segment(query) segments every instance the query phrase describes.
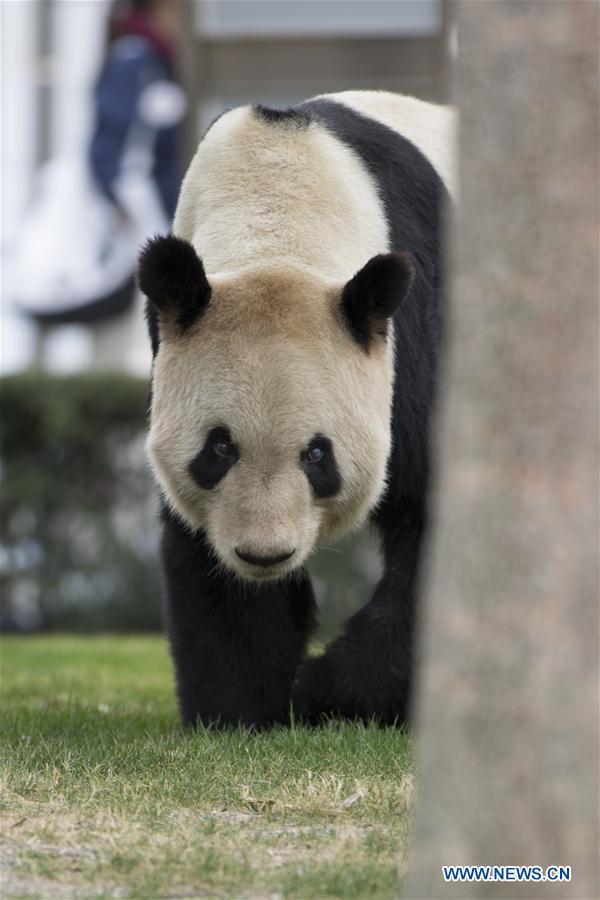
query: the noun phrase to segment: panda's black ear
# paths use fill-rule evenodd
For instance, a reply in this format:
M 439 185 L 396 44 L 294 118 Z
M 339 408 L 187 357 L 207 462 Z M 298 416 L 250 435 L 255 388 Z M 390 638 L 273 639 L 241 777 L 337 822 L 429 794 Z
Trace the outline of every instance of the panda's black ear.
M 414 279 L 415 269 L 411 256 L 406 252 L 393 252 L 375 256 L 344 286 L 341 299 L 343 317 L 348 328 L 355 339 L 364 349 L 368 350 L 373 339 L 377 334 L 386 337 L 388 321 L 410 290 Z
M 184 330 L 191 326 L 204 312 L 210 300 L 211 288 L 206 276 L 202 262 L 190 243 L 173 235 L 155 237 L 147 242 L 141 251 L 138 262 L 138 282 L 141 290 L 148 298 L 159 313 L 159 319 L 174 321 Z

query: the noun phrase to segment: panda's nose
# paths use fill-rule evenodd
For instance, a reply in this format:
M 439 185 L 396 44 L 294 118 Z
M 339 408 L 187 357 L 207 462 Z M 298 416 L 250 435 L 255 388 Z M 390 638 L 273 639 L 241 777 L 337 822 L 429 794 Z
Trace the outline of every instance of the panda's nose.
M 295 553 L 295 549 L 275 556 L 257 556 L 251 553 L 236 548 L 235 551 L 237 556 L 246 563 L 266 568 L 289 559 Z

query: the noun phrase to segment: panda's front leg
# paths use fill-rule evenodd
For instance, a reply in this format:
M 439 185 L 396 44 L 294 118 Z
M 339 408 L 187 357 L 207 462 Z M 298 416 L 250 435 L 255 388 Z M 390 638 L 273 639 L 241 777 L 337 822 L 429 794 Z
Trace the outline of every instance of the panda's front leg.
M 223 572 L 203 535 L 190 533 L 176 517 L 165 511 L 163 515 L 162 554 L 166 583 L 166 613 L 183 725 L 215 723 L 221 726 L 239 724 L 259 728 L 289 721 L 291 687 L 314 620 L 314 599 L 309 579 L 304 573 L 289 581 L 254 584 L 242 582 Z
M 365 720 L 375 719 L 382 723 L 403 723 L 409 720 L 413 663 L 414 615 L 417 567 L 422 528 L 418 521 L 404 521 L 384 538 L 385 554 L 385 569 L 372 597 L 365 607 L 349 619 L 341 636 L 328 645 L 323 655 L 306 661 L 299 671 L 292 692 L 295 714 L 306 721 L 315 723 L 326 716 L 340 716 Z

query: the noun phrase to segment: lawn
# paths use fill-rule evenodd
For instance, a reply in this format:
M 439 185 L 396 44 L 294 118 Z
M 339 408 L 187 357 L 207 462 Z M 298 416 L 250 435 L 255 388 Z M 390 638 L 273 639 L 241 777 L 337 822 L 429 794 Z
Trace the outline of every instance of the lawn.
M 396 894 L 406 866 L 407 835 L 413 791 L 410 739 L 401 730 L 334 722 L 318 728 L 280 728 L 257 736 L 241 730 L 225 733 L 209 730 L 186 734 L 179 729 L 167 648 L 159 637 L 53 637 L 5 638 L 2 643 L 1 754 L 3 897 L 302 897 L 389 897 Z

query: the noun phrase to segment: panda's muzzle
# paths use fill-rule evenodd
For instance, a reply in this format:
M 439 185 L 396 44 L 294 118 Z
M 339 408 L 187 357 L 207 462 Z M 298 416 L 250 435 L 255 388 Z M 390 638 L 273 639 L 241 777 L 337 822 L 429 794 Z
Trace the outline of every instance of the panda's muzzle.
M 261 557 L 241 550 L 237 548 L 235 550 L 236 555 L 243 561 L 251 565 L 267 568 L 286 561 L 294 555 L 295 549 L 275 556 Z

